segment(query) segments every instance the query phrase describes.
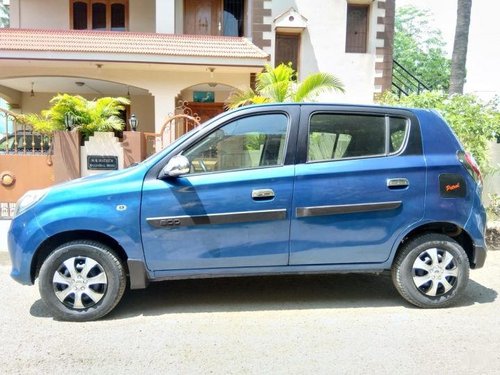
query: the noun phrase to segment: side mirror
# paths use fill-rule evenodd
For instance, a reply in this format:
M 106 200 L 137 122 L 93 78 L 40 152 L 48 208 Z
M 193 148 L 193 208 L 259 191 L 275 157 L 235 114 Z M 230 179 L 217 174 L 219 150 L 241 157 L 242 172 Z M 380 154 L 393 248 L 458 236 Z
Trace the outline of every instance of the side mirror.
M 190 162 L 185 156 L 181 155 L 176 155 L 169 160 L 167 164 L 162 170 L 161 177 L 178 177 L 182 175 L 188 174 L 190 171 Z

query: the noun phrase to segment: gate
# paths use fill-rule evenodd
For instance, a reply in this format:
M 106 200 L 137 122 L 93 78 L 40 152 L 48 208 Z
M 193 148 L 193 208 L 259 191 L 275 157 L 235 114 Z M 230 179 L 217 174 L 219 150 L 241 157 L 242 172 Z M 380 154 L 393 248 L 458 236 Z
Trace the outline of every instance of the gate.
M 0 108 L 0 219 L 7 219 L 11 217 L 15 209 L 15 202 L 28 190 L 45 188 L 54 184 L 54 169 L 52 165 L 51 144 L 53 138 L 34 132 L 30 126 L 21 122 L 15 113 Z
M 175 108 L 175 113 L 166 119 L 159 133 L 145 133 L 146 141 L 147 155 L 149 156 L 154 153 L 160 151 L 175 140 L 189 131 L 200 125 L 200 117 L 190 109 L 185 101 L 180 101 L 179 106 Z

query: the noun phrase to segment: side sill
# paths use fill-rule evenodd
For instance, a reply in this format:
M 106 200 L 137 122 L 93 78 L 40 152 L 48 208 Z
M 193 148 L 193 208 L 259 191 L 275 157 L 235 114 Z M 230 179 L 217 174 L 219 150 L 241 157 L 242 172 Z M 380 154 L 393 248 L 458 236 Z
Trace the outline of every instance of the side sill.
M 147 287 L 150 281 L 148 277 L 146 269 L 143 260 L 128 259 L 127 262 L 129 273 L 130 285 L 130 289 L 143 289 Z
M 309 265 L 305 266 L 283 266 L 236 268 L 232 268 L 183 270 L 161 271 L 155 271 L 154 276 L 150 281 L 152 282 L 174 280 L 191 279 L 216 278 L 237 277 L 271 276 L 290 275 L 321 274 L 364 273 L 380 274 L 391 268 L 385 264 L 368 264 L 358 265 L 320 265 L 313 266 Z

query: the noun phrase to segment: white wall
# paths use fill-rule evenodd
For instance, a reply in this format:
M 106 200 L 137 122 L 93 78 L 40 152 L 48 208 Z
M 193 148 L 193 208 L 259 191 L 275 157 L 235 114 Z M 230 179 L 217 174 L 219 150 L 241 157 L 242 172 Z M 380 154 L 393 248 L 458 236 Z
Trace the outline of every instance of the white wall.
M 272 18 L 275 18 L 293 7 L 308 20 L 307 29 L 302 32 L 301 39 L 299 63 L 299 78 L 303 78 L 312 73 L 321 72 L 332 73 L 345 84 L 346 94 L 330 94 L 322 96 L 320 100 L 342 102 L 369 103 L 373 102 L 375 72 L 376 32 L 376 26 L 377 16 L 382 16 L 381 11 L 376 8 L 377 2 L 371 2 L 368 50 L 366 54 L 350 53 L 345 53 L 347 0 L 312 1 L 308 0 L 272 0 Z M 274 38 L 275 32 L 273 27 L 273 41 L 272 50 L 274 55 Z
M 144 95 L 131 95 L 131 101 L 130 114 L 134 113 L 139 121 L 138 127 L 138 131 L 145 132 L 155 132 L 155 115 L 154 100 L 152 96 Z
M 68 29 L 70 25 L 69 1 L 51 0 L 23 0 L 21 1 L 17 0 L 20 6 L 18 18 L 18 25 L 11 27 L 50 29 Z
M 155 33 L 155 24 L 156 20 L 155 11 L 155 0 L 129 0 L 129 30 L 133 32 L 142 32 Z
M 175 31 L 175 0 L 156 0 L 156 32 L 161 33 L 166 33 L 173 34 Z

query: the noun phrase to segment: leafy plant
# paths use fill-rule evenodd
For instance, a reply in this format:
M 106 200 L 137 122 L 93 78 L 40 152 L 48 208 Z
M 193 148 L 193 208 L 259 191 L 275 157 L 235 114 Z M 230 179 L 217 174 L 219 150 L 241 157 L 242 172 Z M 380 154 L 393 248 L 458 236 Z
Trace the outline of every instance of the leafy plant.
M 332 90 L 344 92 L 343 84 L 339 79 L 332 75 L 327 73 L 317 73 L 309 75 L 301 82 L 297 82 L 296 73 L 290 64 L 281 64 L 274 68 L 270 65 L 266 65 L 265 70 L 257 76 L 255 91 L 250 88 L 233 92 L 226 102 L 226 108 L 237 108 L 245 105 L 278 102 L 297 102 L 312 101 L 315 97 L 324 92 Z
M 488 157 L 489 143 L 500 135 L 500 108 L 498 99 L 485 103 L 475 96 L 470 94 L 464 95 L 454 95 L 450 96 L 442 92 L 435 91 L 418 94 L 412 94 L 408 96 L 399 98 L 390 93 L 385 93 L 378 101 L 389 105 L 435 109 L 439 111 L 453 129 L 467 150 L 473 154 L 476 160 L 485 174 L 495 171 Z
M 50 100 L 52 106 L 48 109 L 42 111 L 40 115 L 36 114 L 28 114 L 22 116 L 22 121 L 31 124 L 35 131 L 45 134 L 49 134 L 54 131 L 66 129 L 65 117 L 70 115 L 73 125 L 73 129 L 80 130 L 85 140 L 97 131 L 107 132 L 106 131 L 122 130 L 125 124 L 123 119 L 120 118 L 120 111 L 124 110 L 126 105 L 130 104 L 130 100 L 122 97 L 105 97 L 94 100 L 89 100 L 77 95 L 59 94 Z
M 446 44 L 440 30 L 433 26 L 429 20 L 433 18 L 430 11 L 417 8 L 413 6 L 405 6 L 397 8 L 395 19 L 394 46 L 394 59 L 422 81 L 428 86 L 436 90 L 441 89 L 447 91 L 449 86 L 451 66 L 451 60 L 447 58 L 445 48 Z

